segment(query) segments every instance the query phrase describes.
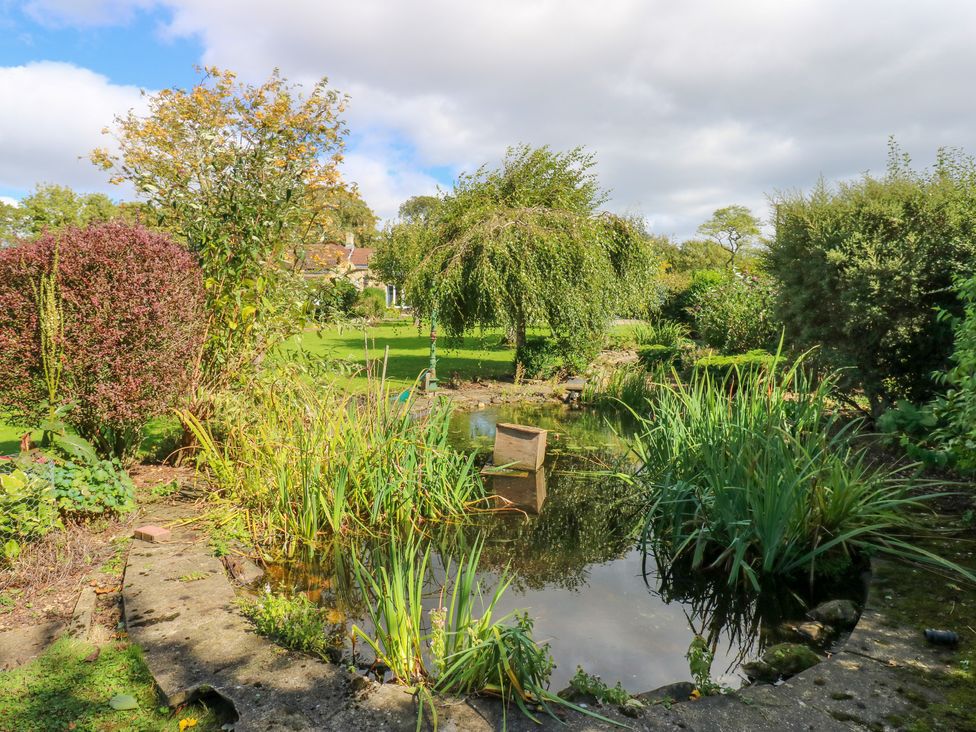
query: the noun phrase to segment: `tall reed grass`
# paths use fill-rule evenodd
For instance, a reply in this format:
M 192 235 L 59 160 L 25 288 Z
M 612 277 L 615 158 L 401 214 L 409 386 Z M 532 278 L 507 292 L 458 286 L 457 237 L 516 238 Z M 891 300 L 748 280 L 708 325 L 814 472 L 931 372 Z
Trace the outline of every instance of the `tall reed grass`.
M 493 611 L 510 583 L 504 576 L 486 599 L 477 576 L 483 544 L 479 539 L 459 561 L 455 570 L 449 561 L 444 570 L 444 583 L 438 588 L 424 589 L 432 583 L 430 547 L 424 548 L 415 534 L 391 542 L 369 557 L 370 569 L 364 561 L 356 561 L 356 576 L 372 625 L 373 635 L 354 625 L 353 636 L 361 638 L 373 649 L 376 660 L 388 667 L 398 682 L 413 688 L 418 699 L 418 731 L 427 711 L 432 717 L 435 730 L 437 721 L 434 693 L 468 694 L 485 693 L 502 697 L 504 710 L 512 700 L 528 718 L 538 722 L 534 709 L 540 709 L 557 719 L 551 706 L 564 706 L 609 722 L 601 716 L 563 700 L 547 689 L 553 664 L 547 645 L 540 645 L 532 638 L 532 622 L 527 615 L 512 614 L 496 619 Z M 435 601 L 425 624 L 423 597 Z M 503 716 L 503 730 L 508 722 Z
M 583 389 L 582 400 L 588 404 L 610 408 L 626 407 L 638 408 L 650 398 L 654 390 L 653 379 L 663 375 L 663 369 L 656 370 L 652 376 L 640 363 L 628 363 L 615 368 L 595 378 L 588 380 Z
M 745 580 L 758 588 L 761 576 L 813 575 L 857 555 L 886 553 L 949 566 L 947 562 L 911 544 L 913 510 L 922 507 L 927 498 L 912 493 L 905 473 L 876 464 L 865 449 L 854 444 L 858 422 L 843 422 L 830 407 L 831 379 L 814 382 L 808 377 L 801 359 L 789 366 L 780 361 L 773 368 L 718 381 L 706 373 L 696 374 L 689 383 L 660 383 L 638 417 L 639 429 L 629 444 L 641 467 L 632 479 L 647 489 L 649 500 L 642 540 L 643 549 L 693 570 L 709 569 L 727 572 L 730 584 Z
M 634 339 L 638 346 L 646 346 L 655 345 L 668 346 L 677 348 L 690 339 L 691 330 L 686 324 L 667 319 L 661 319 L 638 325 L 634 332 Z
M 180 415 L 200 443 L 199 461 L 221 493 L 236 509 L 244 512 L 255 539 L 290 552 L 299 547 L 315 547 L 333 537 L 358 532 L 377 535 L 405 525 L 413 527 L 458 516 L 475 507 L 486 495 L 472 455 L 464 455 L 448 444 L 449 406 L 436 402 L 425 415 L 411 415 L 411 397 L 392 393 L 377 380 L 367 394 L 357 397 L 295 377 L 252 383 L 247 389 L 219 397 L 212 417 L 205 425 L 188 413 Z

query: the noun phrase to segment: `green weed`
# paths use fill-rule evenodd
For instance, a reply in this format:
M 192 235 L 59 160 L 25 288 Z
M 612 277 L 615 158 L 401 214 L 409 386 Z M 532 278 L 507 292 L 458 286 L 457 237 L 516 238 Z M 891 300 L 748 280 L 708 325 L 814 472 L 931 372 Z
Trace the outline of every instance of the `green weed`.
M 341 637 L 341 628 L 328 622 L 325 611 L 302 594 L 288 595 L 273 593 L 267 588 L 256 600 L 245 599 L 240 602 L 240 607 L 244 615 L 253 622 L 258 632 L 291 649 L 313 654 L 328 660 L 335 660 Z
M 578 666 L 574 675 L 570 680 L 570 687 L 582 695 L 591 696 L 601 703 L 607 704 L 622 705 L 630 699 L 631 695 L 623 687 L 620 680 L 611 688 L 597 676 L 586 673 L 582 667 Z

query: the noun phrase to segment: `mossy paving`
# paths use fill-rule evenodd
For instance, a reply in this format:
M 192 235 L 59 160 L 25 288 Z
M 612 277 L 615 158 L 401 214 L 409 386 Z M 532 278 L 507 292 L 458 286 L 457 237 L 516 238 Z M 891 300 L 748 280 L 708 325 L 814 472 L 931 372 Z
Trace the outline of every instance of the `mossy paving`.
M 887 563 L 878 569 L 875 581 L 880 588 L 880 608 L 890 623 L 916 629 L 920 636 L 927 627 L 956 631 L 961 639 L 958 648 L 944 650 L 948 671 L 921 672 L 917 669 L 899 669 L 907 681 L 920 682 L 934 691 L 943 701 L 934 703 L 903 686 L 895 690 L 912 705 L 912 710 L 903 717 L 888 719 L 892 726 L 914 732 L 959 731 L 976 731 L 976 599 L 976 589 L 961 580 L 921 568 L 899 563 Z M 958 518 L 949 516 L 943 525 L 960 527 L 951 537 L 928 543 L 928 548 L 970 570 L 976 569 L 976 535 L 971 528 L 959 526 Z

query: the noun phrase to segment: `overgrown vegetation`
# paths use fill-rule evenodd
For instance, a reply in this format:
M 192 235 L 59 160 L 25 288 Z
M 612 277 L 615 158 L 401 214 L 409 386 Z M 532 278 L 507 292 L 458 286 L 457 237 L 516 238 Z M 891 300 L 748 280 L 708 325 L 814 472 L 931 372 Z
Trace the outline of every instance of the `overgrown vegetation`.
M 195 366 L 204 335 L 203 286 L 200 270 L 192 256 L 165 236 L 116 222 L 83 229 L 67 229 L 0 252 L 0 411 L 22 424 L 39 427 L 55 413 L 97 448 L 103 457 L 131 457 L 141 440 L 141 432 L 149 420 L 176 405 L 193 386 Z
M 258 632 L 291 649 L 313 654 L 328 660 L 334 660 L 337 655 L 337 646 L 342 643 L 337 627 L 329 622 L 325 611 L 302 594 L 287 595 L 274 593 L 267 588 L 255 599 L 246 599 L 241 602 L 241 609 L 244 615 L 253 622 Z
M 671 360 L 663 361 L 646 366 L 642 363 L 620 366 L 602 374 L 598 377 L 589 379 L 584 387 L 582 398 L 585 403 L 611 408 L 626 407 L 640 408 L 652 395 L 654 388 L 652 381 L 656 378 L 664 376 L 665 369 L 671 365 Z M 654 375 L 648 373 L 649 369 Z
M 419 530 L 424 523 L 463 515 L 484 498 L 484 489 L 471 456 L 458 452 L 447 443 L 448 405 L 436 402 L 424 417 L 411 417 L 408 398 L 404 401 L 377 379 L 362 400 L 324 385 L 306 382 L 287 366 L 249 382 L 244 389 L 223 395 L 215 404 L 215 418 L 205 425 L 186 412 L 183 416 L 201 444 L 200 461 L 222 496 L 247 515 L 247 522 L 258 541 L 288 551 L 316 546 L 332 537 L 357 532 L 376 534 L 411 525 Z
M 459 561 L 456 571 L 448 564 L 439 607 L 430 613 L 429 634 L 424 623 L 422 600 L 430 562 L 430 547 L 422 548 L 414 535 L 403 541 L 391 541 L 386 549 L 374 555 L 371 570 L 358 560 L 356 564 L 356 578 L 369 612 L 375 637 L 354 626 L 353 634 L 364 639 L 400 683 L 416 688 L 418 696 L 418 729 L 426 711 L 432 713 L 436 727 L 436 710 L 431 693 L 435 691 L 459 694 L 488 693 L 501 697 L 506 706 L 512 700 L 529 719 L 538 722 L 537 708 L 556 719 L 551 706 L 567 706 L 594 716 L 600 716 L 564 700 L 547 690 L 553 664 L 546 645 L 539 645 L 532 637 L 532 622 L 527 614 L 492 618 L 495 606 L 508 585 L 503 576 L 488 600 L 484 602 L 477 574 L 482 548 L 479 542 Z
M 12 561 L 20 555 L 24 543 L 41 537 L 60 524 L 54 489 L 52 485 L 19 469 L 7 472 L 0 469 L 0 549 L 5 560 Z
M 941 150 L 931 171 L 914 171 L 906 157 L 892 143 L 887 174 L 882 178 L 869 177 L 832 188 L 821 182 L 807 195 L 793 194 L 776 200 L 776 234 L 769 246 L 768 269 L 778 282 L 778 313 L 786 327 L 788 342 L 799 348 L 819 346 L 819 357 L 833 368 L 843 368 L 841 386 L 863 388 L 876 416 L 898 399 L 920 402 L 938 390 L 932 375 L 945 369 L 952 346 L 951 322 L 938 316 L 940 309 L 958 316 L 962 308 L 952 289 L 955 279 L 972 275 L 976 254 L 976 235 L 973 225 L 976 202 L 976 166 L 971 158 L 953 150 Z
M 304 242 L 319 238 L 333 227 L 329 192 L 340 184 L 337 169 L 345 133 L 342 115 L 346 99 L 321 79 L 306 90 L 290 84 L 276 71 L 261 85 L 242 84 L 232 72 L 208 67 L 201 81 L 191 89 L 167 88 L 149 98 L 145 117 L 133 111 L 116 119 L 112 133 L 116 152 L 100 149 L 92 152 L 92 162 L 112 174 L 112 182 L 131 184 L 143 197 L 160 226 L 174 235 L 198 259 L 206 286 L 206 308 L 210 321 L 200 366 L 204 383 L 220 389 L 254 367 L 263 353 L 303 327 L 305 307 L 304 287 L 293 265 L 303 259 Z
M 909 544 L 913 523 L 909 510 L 923 506 L 926 498 L 912 493 L 905 474 L 873 463 L 864 448 L 854 446 L 856 422 L 843 423 L 828 402 L 834 379 L 814 383 L 807 375 L 803 360 L 737 377 L 737 389 L 704 373 L 696 373 L 688 383 L 661 383 L 643 412 L 638 414 L 639 430 L 629 445 L 641 467 L 632 480 L 648 492 L 649 502 L 642 542 L 645 552 L 687 565 L 689 571 L 707 570 L 727 573 L 729 583 L 746 582 L 758 588 L 762 577 L 811 575 L 849 564 L 859 555 L 881 552 L 939 563 L 939 559 Z
M 689 309 L 695 333 L 704 345 L 717 349 L 724 354 L 734 354 L 773 347 L 780 336 L 780 327 L 775 317 L 774 308 L 776 289 L 775 283 L 766 275 L 758 276 L 732 275 L 717 285 L 704 289 L 693 296 Z
M 605 704 L 622 705 L 632 697 L 624 688 L 621 682 L 617 681 L 613 687 L 609 686 L 598 677 L 587 673 L 583 668 L 578 666 L 576 671 L 570 682 L 570 686 L 575 693 L 584 697 L 591 696 L 599 702 Z

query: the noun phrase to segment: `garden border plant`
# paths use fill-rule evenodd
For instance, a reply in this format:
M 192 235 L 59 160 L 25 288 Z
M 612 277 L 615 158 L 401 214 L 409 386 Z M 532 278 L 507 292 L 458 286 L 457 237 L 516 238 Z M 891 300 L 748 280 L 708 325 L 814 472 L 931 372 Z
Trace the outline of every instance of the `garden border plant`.
M 18 423 L 35 426 L 57 414 L 105 457 L 129 458 L 138 447 L 145 423 L 176 405 L 192 387 L 205 329 L 202 276 L 193 256 L 162 234 L 117 221 L 81 229 L 66 229 L 0 251 L 0 411 Z
M 769 369 L 735 375 L 736 389 L 704 372 L 694 374 L 689 383 L 660 383 L 641 413 L 634 411 L 640 429 L 629 445 L 641 468 L 625 478 L 648 492 L 648 506 L 641 543 L 644 553 L 687 563 L 691 570 L 727 572 L 729 583 L 746 582 L 757 588 L 763 576 L 812 576 L 858 555 L 882 553 L 927 563 L 974 578 L 964 570 L 911 543 L 909 536 L 916 526 L 910 513 L 943 494 L 915 495 L 909 468 L 887 468 L 874 464 L 865 448 L 853 444 L 859 421 L 843 422 L 829 404 L 837 379 L 810 380 L 802 357 L 789 365 L 781 356 Z

